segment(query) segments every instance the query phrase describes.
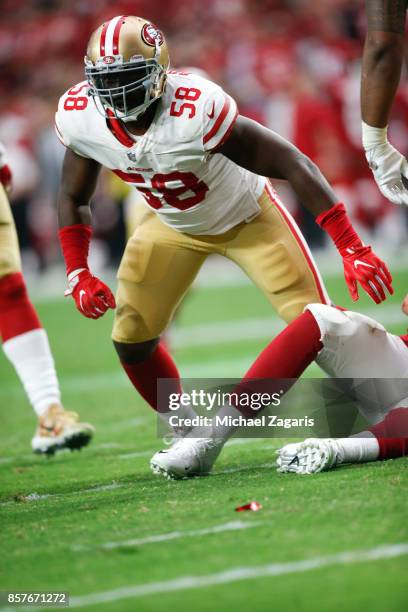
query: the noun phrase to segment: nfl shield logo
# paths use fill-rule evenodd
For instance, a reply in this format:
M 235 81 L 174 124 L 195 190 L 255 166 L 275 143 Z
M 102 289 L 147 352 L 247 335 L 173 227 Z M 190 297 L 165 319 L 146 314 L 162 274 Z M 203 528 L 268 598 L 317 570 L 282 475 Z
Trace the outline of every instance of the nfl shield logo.
M 135 153 L 134 152 L 130 152 L 126 154 L 128 155 L 127 156 L 130 161 L 135 162 L 137 161 L 137 157 Z

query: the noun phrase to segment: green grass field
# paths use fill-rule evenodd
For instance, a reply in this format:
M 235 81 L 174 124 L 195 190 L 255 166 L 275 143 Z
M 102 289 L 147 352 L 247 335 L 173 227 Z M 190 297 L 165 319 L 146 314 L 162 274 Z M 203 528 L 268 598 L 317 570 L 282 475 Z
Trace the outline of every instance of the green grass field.
M 69 591 L 72 606 L 108 611 L 229 610 L 246 607 L 253 610 L 294 611 L 401 612 L 407 609 L 407 548 L 382 548 L 408 543 L 406 502 L 407 459 L 352 466 L 309 477 L 279 474 L 274 470 L 275 450 L 283 440 L 233 440 L 224 450 L 211 477 L 169 482 L 151 474 L 148 464 L 151 455 L 163 445 L 157 437 L 155 416 L 140 400 L 119 368 L 110 340 L 111 314 L 96 322 L 81 318 L 70 301 L 55 300 L 37 304 L 53 348 L 66 406 L 97 427 L 93 444 L 79 453 L 63 453 L 49 460 L 31 455 L 29 443 L 36 423 L 15 374 L 4 357 L 0 355 L 1 451 L 0 461 L 1 569 L 0 590 Z M 183 376 L 241 376 L 279 326 L 263 296 L 249 285 L 198 289 L 188 297 L 171 337 L 175 356 Z M 408 283 L 408 272 L 395 273 L 396 294 L 378 309 L 363 296 L 358 308 L 378 315 L 378 319 L 394 332 L 404 333 L 406 325 L 398 307 Z M 341 277 L 329 277 L 326 284 L 334 301 L 350 307 Z M 263 505 L 259 512 L 235 513 L 234 508 L 255 499 Z M 319 376 L 318 366 L 311 366 L 307 375 Z

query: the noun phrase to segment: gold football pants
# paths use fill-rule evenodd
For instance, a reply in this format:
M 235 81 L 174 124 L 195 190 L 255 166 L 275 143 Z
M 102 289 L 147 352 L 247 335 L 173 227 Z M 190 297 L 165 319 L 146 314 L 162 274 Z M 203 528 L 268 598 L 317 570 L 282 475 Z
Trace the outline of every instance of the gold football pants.
M 155 213 L 146 209 L 133 236 L 129 239 L 118 272 L 117 306 L 112 336 L 115 341 L 123 343 L 140 343 L 160 336 L 172 318 L 174 311 L 193 282 L 203 263 L 210 254 L 222 255 L 237 263 L 240 267 L 261 290 L 281 318 L 289 322 L 302 312 L 306 304 L 313 303 L 330 303 L 327 294 L 309 250 L 293 219 L 279 201 L 268 185 L 259 199 L 261 210 L 258 216 L 248 223 L 244 222 L 221 235 L 213 236 L 200 236 L 181 233 L 165 225 Z

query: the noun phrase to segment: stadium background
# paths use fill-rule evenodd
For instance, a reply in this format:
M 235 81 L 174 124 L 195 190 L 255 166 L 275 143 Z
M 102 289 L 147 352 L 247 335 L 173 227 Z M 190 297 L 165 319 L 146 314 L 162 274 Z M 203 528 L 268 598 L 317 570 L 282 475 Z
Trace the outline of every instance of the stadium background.
M 368 170 L 360 143 L 359 81 L 365 25 L 362 0 L 182 0 L 117 2 L 76 0 L 1 0 L 0 37 L 0 139 L 7 147 L 14 178 L 12 200 L 29 288 L 50 337 L 66 406 L 96 425 L 96 441 L 82 453 L 48 460 L 30 455 L 29 442 L 35 422 L 17 378 L 4 357 L 0 355 L 1 452 L 0 457 L 0 513 L 3 517 L 3 588 L 65 589 L 75 596 L 194 575 L 216 574 L 241 565 L 260 566 L 273 562 L 283 563 L 407 540 L 405 503 L 401 490 L 407 478 L 404 459 L 334 471 L 304 480 L 277 475 L 273 468 L 274 452 L 282 439 L 230 444 L 222 455 L 212 478 L 171 484 L 152 477 L 147 460 L 160 445 L 151 413 L 136 395 L 119 368 L 109 339 L 112 313 L 95 322 L 80 317 L 70 300 L 64 300 L 65 273 L 57 241 L 55 202 L 64 149 L 54 134 L 53 117 L 60 94 L 83 77 L 83 57 L 88 34 L 103 20 L 118 14 L 138 14 L 155 22 L 167 35 L 173 67 L 193 66 L 203 69 L 237 99 L 241 112 L 259 120 L 294 142 L 319 165 L 346 204 L 361 234 L 389 264 L 394 276 L 395 295 L 378 308 L 364 295 L 354 307 L 373 316 L 397 334 L 406 331 L 406 320 L 398 307 L 408 287 L 407 211 L 383 200 Z M 183 376 L 241 376 L 263 346 L 282 326 L 263 297 L 234 266 L 216 258 L 207 263 L 167 339 Z M 340 610 L 401 611 L 406 608 L 406 567 L 400 559 L 331 567 L 318 571 L 188 591 L 141 596 L 136 603 L 139 610 L 229 609 L 248 602 L 255 610 Z M 127 215 L 134 198 L 108 173 L 103 174 L 93 205 L 95 231 L 91 267 L 114 287 L 114 274 L 125 243 Z M 334 302 L 351 307 L 337 254 L 283 183 L 276 186 L 310 242 Z M 408 83 L 402 78 L 390 128 L 390 139 L 400 151 L 408 152 Z M 233 507 L 255 499 L 263 504 L 262 511 L 238 520 Z M 98 602 L 98 609 L 135 610 L 135 600 L 125 598 Z M 306 375 L 321 376 L 316 365 Z
M 311 3 L 304 0 L 190 0 L 168 0 L 164 3 L 141 0 L 128 2 L 44 0 L 40 1 L 3 0 L 0 30 L 0 139 L 7 146 L 14 175 L 13 207 L 28 271 L 43 271 L 60 261 L 56 235 L 55 202 L 60 167 L 64 151 L 53 131 L 53 117 L 59 96 L 72 84 L 83 80 L 83 56 L 89 34 L 99 23 L 113 14 L 140 14 L 159 24 L 167 35 L 173 67 L 194 66 L 203 69 L 237 99 L 241 112 L 260 121 L 295 143 L 318 164 L 347 205 L 354 219 L 366 238 L 394 251 L 407 241 L 407 214 L 384 201 L 375 185 L 362 153 L 360 139 L 359 84 L 364 23 L 363 3 L 359 0 L 317 0 Z M 124 237 L 122 207 L 125 191 L 107 174 L 94 203 L 96 236 L 99 240 L 100 264 L 116 265 L 123 249 Z M 408 83 L 403 79 L 393 111 L 389 137 L 400 151 L 408 150 Z M 312 246 L 322 247 L 324 238 L 287 189 L 282 187 L 282 195 L 300 224 Z

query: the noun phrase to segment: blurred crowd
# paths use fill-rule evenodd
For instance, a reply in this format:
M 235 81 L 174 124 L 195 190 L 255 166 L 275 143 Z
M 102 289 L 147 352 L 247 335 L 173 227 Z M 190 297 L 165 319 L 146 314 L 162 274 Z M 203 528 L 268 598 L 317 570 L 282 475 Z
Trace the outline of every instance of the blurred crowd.
M 12 202 L 23 251 L 32 256 L 34 266 L 41 271 L 59 259 L 56 231 L 55 201 L 64 149 L 54 134 L 53 119 L 59 96 L 68 88 L 83 79 L 83 58 L 89 33 L 103 21 L 118 14 L 136 14 L 152 20 L 167 36 L 173 67 L 196 67 L 204 70 L 237 100 L 241 113 L 253 117 L 292 141 L 318 164 L 350 211 L 362 234 L 395 246 L 407 238 L 407 221 L 405 212 L 384 201 L 373 181 L 361 148 L 360 132 L 359 85 L 365 21 L 363 0 L 207 0 L 120 0 L 115 2 L 103 0 L 2 0 L 2 20 L 0 24 L 0 140 L 7 146 L 14 175 Z M 126 235 L 124 205 L 128 193 L 106 173 L 103 177 L 94 201 L 95 227 L 105 264 L 115 266 L 121 255 Z M 393 112 L 389 138 L 397 148 L 408 153 L 408 84 L 402 79 Z M 288 187 L 283 184 L 277 187 L 313 246 L 321 245 L 323 239 L 312 220 L 304 213 Z

